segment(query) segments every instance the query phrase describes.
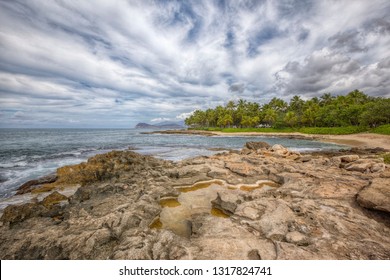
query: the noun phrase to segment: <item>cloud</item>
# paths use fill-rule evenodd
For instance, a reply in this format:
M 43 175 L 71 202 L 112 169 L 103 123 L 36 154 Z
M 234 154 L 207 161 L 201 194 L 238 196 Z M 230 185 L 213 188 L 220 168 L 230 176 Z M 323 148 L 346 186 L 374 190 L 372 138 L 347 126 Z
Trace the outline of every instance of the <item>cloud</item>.
M 234 84 L 229 87 L 229 92 L 232 92 L 243 93 L 245 89 L 245 84 L 241 83 L 236 83 L 238 84 Z
M 186 113 L 182 113 L 176 116 L 175 118 L 180 120 L 184 120 L 190 116 L 196 111 L 194 109 L 193 111 Z
M 327 49 L 322 49 L 321 51 L 315 52 L 309 56 L 301 63 L 294 61 L 288 63 L 282 71 L 278 73 L 278 78 L 280 86 L 280 90 L 282 90 L 289 95 L 301 94 L 311 96 L 315 93 L 319 94 L 329 92 L 340 94 L 351 91 L 357 88 L 375 95 L 382 96 L 388 96 L 388 91 L 390 84 L 387 77 L 390 73 L 390 57 L 385 58 L 378 63 L 367 65 L 362 65 L 350 57 Z
M 115 4 L 103 0 L 89 1 L 27 1 L 0 1 L 0 110 L 3 114 L 0 126 L 29 126 L 130 127 L 141 121 L 156 119 L 181 119 L 196 108 L 203 109 L 220 105 L 236 96 L 259 102 L 266 102 L 274 96 L 287 98 L 293 93 L 314 96 L 322 92 L 345 93 L 352 88 L 364 89 L 366 93 L 378 96 L 389 96 L 390 87 L 387 81 L 390 35 L 389 2 L 380 0 L 366 1 L 246 1 L 115 1 Z M 15 119 L 14 112 L 28 113 L 29 120 Z
M 158 117 L 160 118 L 155 118 L 149 121 L 154 122 L 158 122 L 169 121 L 172 119 L 168 118 L 164 118 Z
M 344 49 L 347 52 L 364 52 L 368 50 L 368 48 L 364 46 L 364 38 L 362 34 L 356 30 L 349 30 L 341 33 L 340 32 L 333 36 L 328 39 L 331 44 L 332 44 L 332 48 L 340 49 Z

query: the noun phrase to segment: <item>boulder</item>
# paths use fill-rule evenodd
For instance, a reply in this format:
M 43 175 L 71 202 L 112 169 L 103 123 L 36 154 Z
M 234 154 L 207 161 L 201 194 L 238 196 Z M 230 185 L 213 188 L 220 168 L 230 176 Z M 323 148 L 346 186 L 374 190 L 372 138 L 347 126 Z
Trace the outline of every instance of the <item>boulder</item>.
M 357 200 L 358 204 L 365 208 L 383 211 L 390 212 L 390 180 L 387 178 L 374 178 L 370 186 L 367 187 L 360 191 L 357 196 Z
M 271 147 L 268 143 L 260 141 L 258 142 L 247 142 L 245 145 L 246 148 L 251 150 L 266 149 L 270 148 Z

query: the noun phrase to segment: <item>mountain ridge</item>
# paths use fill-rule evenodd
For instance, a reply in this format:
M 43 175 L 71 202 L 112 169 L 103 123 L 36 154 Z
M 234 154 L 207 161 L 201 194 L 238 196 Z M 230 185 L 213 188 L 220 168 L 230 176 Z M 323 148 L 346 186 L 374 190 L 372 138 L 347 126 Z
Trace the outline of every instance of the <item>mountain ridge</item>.
M 172 129 L 180 129 L 184 128 L 184 124 L 183 126 L 180 122 L 165 122 L 167 121 L 159 123 L 154 124 L 144 123 L 143 122 L 139 123 L 134 127 L 137 128 L 149 128 L 153 129 L 157 128 Z

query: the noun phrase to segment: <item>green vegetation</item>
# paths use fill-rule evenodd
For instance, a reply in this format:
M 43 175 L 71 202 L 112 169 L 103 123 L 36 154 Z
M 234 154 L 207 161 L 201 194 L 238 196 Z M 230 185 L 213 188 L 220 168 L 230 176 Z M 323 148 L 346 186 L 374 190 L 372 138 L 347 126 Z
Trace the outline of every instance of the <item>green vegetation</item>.
M 255 102 L 250 102 L 241 99 L 236 103 L 230 100 L 226 106 L 218 106 L 214 109 L 200 110 L 196 110 L 185 122 L 189 127 L 198 129 L 228 132 L 299 132 L 311 134 L 349 134 L 367 131 L 375 133 L 390 134 L 390 98 L 371 97 L 358 90 L 355 90 L 345 95 L 334 96 L 329 93 L 324 94 L 319 98 L 315 97 L 306 101 L 295 95 L 288 103 L 278 98 L 273 98 L 269 103 L 261 105 Z
M 218 131 L 230 133 L 241 132 L 251 132 L 272 133 L 287 133 L 298 132 L 308 134 L 327 134 L 338 135 L 351 134 L 363 132 L 374 132 L 374 130 L 369 130 L 368 128 L 359 126 L 348 126 L 346 127 L 313 127 L 291 128 L 289 127 L 279 128 L 230 128 L 208 127 L 196 128 L 197 130 L 212 131 Z M 381 127 L 376 128 L 374 133 L 380 133 L 375 131 L 379 131 L 384 126 L 379 126 Z
M 389 164 L 390 164 L 390 153 L 387 153 L 383 155 L 384 163 Z
M 367 128 L 360 126 L 346 126 L 344 127 L 307 127 L 301 128 L 297 131 L 299 132 L 309 134 L 327 134 L 338 135 L 351 134 L 363 132 L 367 131 Z
M 384 125 L 371 129 L 370 132 L 374 133 L 390 135 L 390 124 L 386 124 L 388 125 Z

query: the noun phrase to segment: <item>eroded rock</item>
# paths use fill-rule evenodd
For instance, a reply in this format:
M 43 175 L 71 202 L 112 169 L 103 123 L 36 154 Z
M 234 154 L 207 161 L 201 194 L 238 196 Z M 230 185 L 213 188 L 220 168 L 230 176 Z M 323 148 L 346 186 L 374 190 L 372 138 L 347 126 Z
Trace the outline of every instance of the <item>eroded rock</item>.
M 370 209 L 378 210 L 388 212 L 390 212 L 390 180 L 387 178 L 375 178 L 370 185 L 359 192 L 357 196 L 357 202 L 363 207 Z
M 67 201 L 68 199 L 68 197 L 56 191 L 55 191 L 43 199 L 42 204 L 44 206 L 47 208 L 51 208 L 52 206 L 60 203 L 63 201 Z
M 365 173 L 370 173 L 381 172 L 385 170 L 385 164 L 383 163 L 383 159 L 377 158 L 379 159 L 360 159 L 352 162 L 345 165 L 344 168 L 349 171 L 355 171 Z
M 246 148 L 250 150 L 267 149 L 271 147 L 268 143 L 264 142 L 260 142 L 262 141 L 258 142 L 247 142 L 245 145 Z
M 68 199 L 55 191 L 44 199 L 36 197 L 34 202 L 9 206 L 2 213 L 0 231 L 0 259 L 386 259 L 390 259 L 389 185 L 389 169 L 372 154 L 368 155 L 360 151 L 357 157 L 353 152 L 323 154 L 300 155 L 278 145 L 272 147 L 248 149 L 241 153 L 225 153 L 174 163 L 139 155 L 131 151 L 115 152 L 97 156 L 84 163 L 59 169 L 57 182 L 46 184 L 45 190 L 54 189 L 71 185 L 82 186 Z M 265 180 L 271 180 L 278 184 L 255 185 Z M 165 200 L 171 200 L 175 202 L 170 204 Z
M 31 180 L 25 183 L 19 187 L 16 193 L 16 195 L 19 195 L 24 194 L 30 192 L 34 189 L 40 187 L 44 184 L 54 183 L 58 178 L 56 173 L 45 176 L 44 176 L 34 180 Z

